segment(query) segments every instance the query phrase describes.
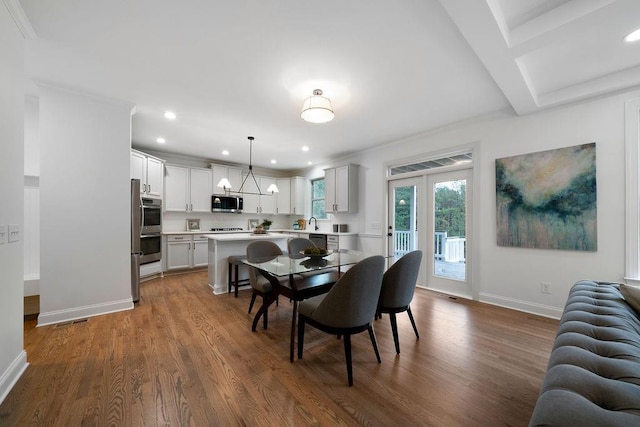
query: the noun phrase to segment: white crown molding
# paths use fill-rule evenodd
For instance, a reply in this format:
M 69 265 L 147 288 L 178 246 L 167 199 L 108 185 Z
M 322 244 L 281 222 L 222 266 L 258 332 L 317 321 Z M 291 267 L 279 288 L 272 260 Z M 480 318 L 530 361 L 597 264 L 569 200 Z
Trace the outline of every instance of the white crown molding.
M 20 0 L 3 0 L 5 5 L 25 39 L 37 39 L 38 36 L 26 15 L 19 1 Z

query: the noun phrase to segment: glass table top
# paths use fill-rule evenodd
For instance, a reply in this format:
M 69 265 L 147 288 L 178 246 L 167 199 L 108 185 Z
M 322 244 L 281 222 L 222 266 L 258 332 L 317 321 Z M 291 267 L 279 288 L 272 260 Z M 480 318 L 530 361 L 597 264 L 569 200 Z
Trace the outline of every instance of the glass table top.
M 333 268 L 355 264 L 364 259 L 377 254 L 351 250 L 341 250 L 322 256 L 310 256 L 299 254 L 293 254 L 267 257 L 263 259 L 258 258 L 251 262 L 247 260 L 243 260 L 244 263 L 252 266 L 276 276 L 286 276 L 294 274 Z

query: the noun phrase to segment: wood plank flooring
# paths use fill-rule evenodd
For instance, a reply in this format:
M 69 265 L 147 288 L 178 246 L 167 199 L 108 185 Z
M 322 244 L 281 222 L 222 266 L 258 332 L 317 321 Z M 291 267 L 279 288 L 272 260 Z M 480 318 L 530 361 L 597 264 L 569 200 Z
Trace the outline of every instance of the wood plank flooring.
M 250 331 L 252 316 L 247 313 L 250 291 L 241 291 L 238 299 L 233 294 L 214 296 L 207 285 L 206 271 L 154 279 L 141 285 L 141 299 L 134 310 L 91 318 L 86 321 L 62 326 L 35 327 L 35 321 L 25 321 L 25 345 L 30 366 L 0 407 L 0 426 L 45 425 L 49 426 L 104 425 L 142 426 L 287 425 L 342 425 L 525 426 L 530 418 L 546 367 L 558 321 L 470 301 L 457 299 L 418 289 L 411 307 L 421 336 L 417 341 L 406 314 L 398 316 L 401 354 L 396 356 L 387 314 L 374 324 L 383 363 L 377 363 L 366 332 L 353 337 L 354 386 L 348 388 L 342 341 L 311 328 L 307 327 L 304 358 L 291 364 L 288 358 L 291 305 L 285 298 L 269 312 L 269 330 Z

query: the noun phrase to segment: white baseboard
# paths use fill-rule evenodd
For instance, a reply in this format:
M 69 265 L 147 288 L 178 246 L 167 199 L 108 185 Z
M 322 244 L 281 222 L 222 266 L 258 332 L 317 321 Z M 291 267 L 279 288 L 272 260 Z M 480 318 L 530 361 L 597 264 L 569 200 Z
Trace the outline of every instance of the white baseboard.
M 2 403 L 16 383 L 28 367 L 26 351 L 22 350 L 16 358 L 7 369 L 0 377 L 0 405 Z
M 24 276 L 24 296 L 31 296 L 40 294 L 40 280 L 39 275 L 33 275 L 29 276 Z
M 529 302 L 481 292 L 479 295 L 479 301 L 481 302 L 499 306 L 516 310 L 533 314 L 551 318 L 558 319 L 562 316 L 563 308 L 548 306 Z
M 38 327 L 81 319 L 122 311 L 133 309 L 134 305 L 131 298 L 105 303 L 54 311 L 48 312 L 41 312 L 38 318 Z

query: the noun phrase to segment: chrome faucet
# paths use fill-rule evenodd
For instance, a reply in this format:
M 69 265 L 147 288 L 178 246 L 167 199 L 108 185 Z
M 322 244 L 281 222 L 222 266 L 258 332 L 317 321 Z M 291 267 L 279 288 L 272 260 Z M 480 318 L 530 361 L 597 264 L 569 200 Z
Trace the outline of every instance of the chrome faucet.
M 312 216 L 313 217 L 309 218 L 309 223 L 310 225 L 312 218 L 315 222 L 315 228 L 316 232 L 319 228 L 317 225 L 317 220 L 316 218 Z

